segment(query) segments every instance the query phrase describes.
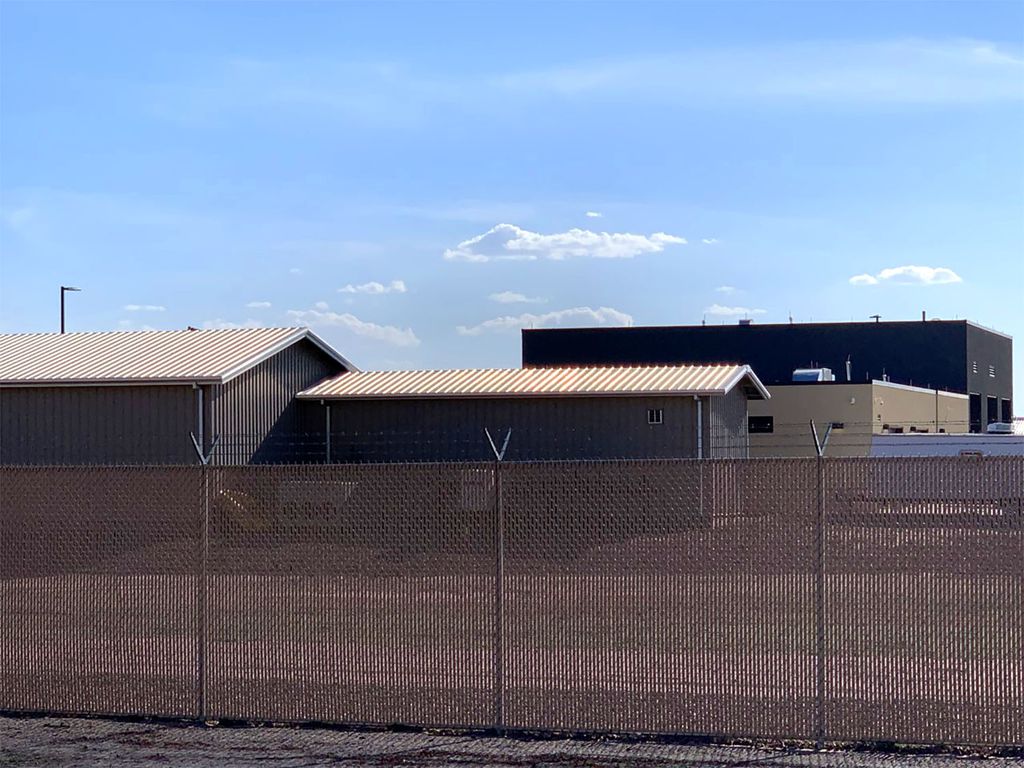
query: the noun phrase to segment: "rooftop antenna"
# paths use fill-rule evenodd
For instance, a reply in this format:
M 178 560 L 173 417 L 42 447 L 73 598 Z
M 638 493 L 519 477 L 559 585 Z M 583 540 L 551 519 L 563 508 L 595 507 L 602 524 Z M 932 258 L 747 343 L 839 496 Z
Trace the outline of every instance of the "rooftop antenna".
M 876 324 L 877 323 L 881 320 L 881 315 L 877 314 L 875 314 L 868 317 L 875 320 Z
M 701 324 L 702 326 L 706 326 L 706 314 L 705 314 L 703 315 L 702 316 L 702 320 Z
M 794 322 L 791 310 L 790 310 L 788 315 L 789 323 L 792 324 Z

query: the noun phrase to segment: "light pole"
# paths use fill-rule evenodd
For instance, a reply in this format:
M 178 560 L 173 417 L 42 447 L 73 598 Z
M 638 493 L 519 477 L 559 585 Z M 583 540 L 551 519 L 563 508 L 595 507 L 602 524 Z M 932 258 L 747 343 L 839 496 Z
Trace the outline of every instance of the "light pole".
M 60 333 L 65 334 L 65 292 L 78 292 L 82 290 L 76 287 L 62 286 L 60 288 Z

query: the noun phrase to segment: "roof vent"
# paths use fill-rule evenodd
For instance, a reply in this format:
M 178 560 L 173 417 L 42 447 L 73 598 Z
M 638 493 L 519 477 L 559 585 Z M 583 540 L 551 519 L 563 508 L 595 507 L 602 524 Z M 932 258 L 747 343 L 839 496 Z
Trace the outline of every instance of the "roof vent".
M 752 319 L 746 318 L 744 319 L 740 319 L 739 321 L 739 325 L 742 326 L 750 326 L 752 323 Z

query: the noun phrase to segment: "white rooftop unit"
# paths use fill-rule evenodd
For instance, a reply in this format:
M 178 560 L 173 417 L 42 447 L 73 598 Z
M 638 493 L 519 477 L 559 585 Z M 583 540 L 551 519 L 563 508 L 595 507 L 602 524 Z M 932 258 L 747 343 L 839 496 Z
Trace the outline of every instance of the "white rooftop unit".
M 793 370 L 792 382 L 833 382 L 835 378 L 831 368 L 802 368 Z

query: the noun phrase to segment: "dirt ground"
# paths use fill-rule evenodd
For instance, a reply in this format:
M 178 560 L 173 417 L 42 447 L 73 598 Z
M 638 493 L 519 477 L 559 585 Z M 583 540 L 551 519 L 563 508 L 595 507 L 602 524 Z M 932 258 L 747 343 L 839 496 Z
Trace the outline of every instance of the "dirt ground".
M 131 722 L 97 719 L 46 718 L 0 718 L 0 767 L 25 768 L 60 766 L 195 768 L 258 766 L 262 768 L 312 768 L 316 766 L 409 766 L 481 768 L 524 768 L 531 765 L 547 768 L 668 768 L 672 767 L 715 768 L 735 767 L 878 768 L 897 765 L 918 768 L 1005 768 L 1024 764 L 1024 755 L 999 757 L 972 755 L 885 753 L 865 751 L 815 751 L 777 746 L 689 745 L 611 740 L 501 738 L 429 732 L 360 731 L 285 727 L 210 727 L 169 723 Z

